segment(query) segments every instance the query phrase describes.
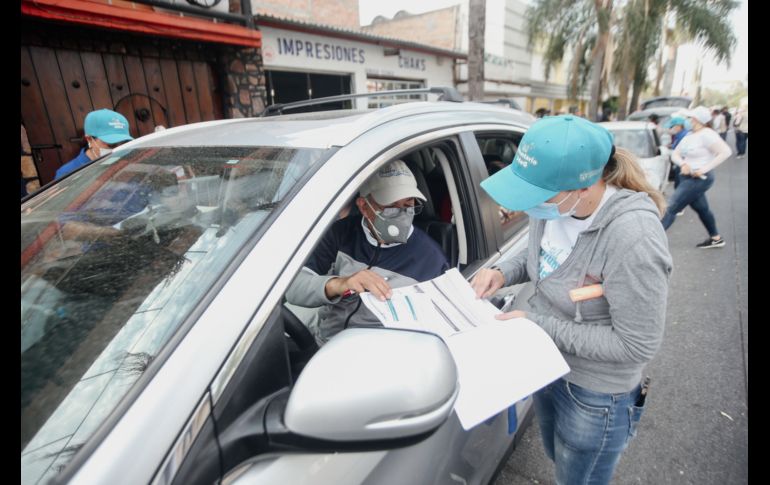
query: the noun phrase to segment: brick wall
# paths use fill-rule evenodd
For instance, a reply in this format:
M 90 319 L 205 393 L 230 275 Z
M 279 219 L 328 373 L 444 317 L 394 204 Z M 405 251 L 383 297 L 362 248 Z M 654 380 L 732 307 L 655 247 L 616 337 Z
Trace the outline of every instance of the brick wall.
M 451 50 L 459 49 L 459 39 L 455 32 L 459 14 L 459 6 L 455 6 L 422 14 L 385 21 L 362 27 L 363 31 L 377 35 L 392 37 Z
M 229 47 L 223 49 L 219 60 L 219 64 L 223 70 L 224 88 L 225 93 L 224 102 L 225 118 L 238 118 L 258 116 L 265 106 L 265 82 L 260 49 L 242 49 Z
M 254 13 L 264 14 L 295 19 L 319 24 L 323 24 L 355 29 L 359 29 L 359 17 L 358 0 L 252 0 L 252 9 Z

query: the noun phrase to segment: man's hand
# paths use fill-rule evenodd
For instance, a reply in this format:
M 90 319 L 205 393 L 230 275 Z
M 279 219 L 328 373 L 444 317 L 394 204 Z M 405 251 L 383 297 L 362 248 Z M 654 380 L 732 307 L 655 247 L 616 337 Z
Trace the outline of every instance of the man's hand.
M 471 282 L 471 286 L 474 290 L 477 298 L 486 298 L 494 294 L 496 291 L 504 286 L 505 280 L 502 272 L 496 269 L 485 269 L 487 268 L 478 271 Z
M 498 314 L 494 316 L 498 320 L 505 320 L 517 318 L 527 318 L 526 313 L 520 310 L 514 310 L 514 311 Z
M 359 293 L 366 291 L 370 292 L 381 301 L 388 299 L 392 296 L 392 292 L 391 288 L 385 279 L 378 274 L 370 270 L 363 270 L 346 277 L 339 277 L 328 280 L 325 287 L 325 291 L 327 298 L 332 299 L 342 295 L 349 290 Z
M 690 164 L 685 163 L 681 165 L 681 174 L 687 176 L 691 174 L 691 169 L 689 165 Z

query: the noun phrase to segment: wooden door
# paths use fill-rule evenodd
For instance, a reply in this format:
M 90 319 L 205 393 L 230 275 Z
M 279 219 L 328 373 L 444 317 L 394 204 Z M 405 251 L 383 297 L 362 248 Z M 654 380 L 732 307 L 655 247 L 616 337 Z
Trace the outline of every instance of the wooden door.
M 105 108 L 120 112 L 128 119 L 132 136 L 137 137 L 152 133 L 157 126 L 171 127 L 194 122 L 221 119 L 223 111 L 214 70 L 208 61 L 160 58 L 135 52 L 129 54 L 91 51 L 31 45 L 21 45 L 21 118 L 27 131 L 42 185 L 54 179 L 56 169 L 77 156 L 84 143 L 83 123 L 85 115 L 92 110 Z

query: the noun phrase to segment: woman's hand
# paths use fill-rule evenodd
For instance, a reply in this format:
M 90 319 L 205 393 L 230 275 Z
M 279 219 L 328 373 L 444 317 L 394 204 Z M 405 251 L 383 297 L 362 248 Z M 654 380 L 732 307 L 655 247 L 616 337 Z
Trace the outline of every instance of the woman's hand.
M 494 294 L 499 289 L 503 287 L 505 283 L 504 277 L 501 271 L 497 269 L 486 269 L 486 268 L 478 271 L 471 282 L 471 286 L 475 292 L 477 298 L 486 298 Z

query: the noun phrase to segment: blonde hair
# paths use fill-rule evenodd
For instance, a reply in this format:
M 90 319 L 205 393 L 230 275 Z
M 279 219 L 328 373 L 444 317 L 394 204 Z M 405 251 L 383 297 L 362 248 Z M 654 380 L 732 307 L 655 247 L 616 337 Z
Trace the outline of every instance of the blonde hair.
M 629 189 L 638 192 L 644 192 L 648 194 L 657 207 L 661 216 L 665 213 L 666 207 L 666 202 L 662 193 L 651 186 L 647 180 L 643 171 L 639 165 L 635 155 L 626 149 L 621 148 L 617 148 L 614 154 L 610 159 L 609 163 L 605 166 L 602 178 L 608 184 L 621 188 Z

